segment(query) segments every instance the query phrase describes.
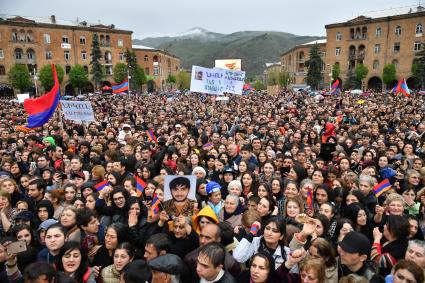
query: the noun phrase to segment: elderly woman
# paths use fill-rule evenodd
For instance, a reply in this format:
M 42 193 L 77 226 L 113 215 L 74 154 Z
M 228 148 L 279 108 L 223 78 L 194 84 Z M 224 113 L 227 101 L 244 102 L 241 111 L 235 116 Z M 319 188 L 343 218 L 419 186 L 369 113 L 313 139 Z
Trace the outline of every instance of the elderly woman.
M 224 206 L 221 210 L 219 214 L 219 218 L 220 222 L 224 221 L 228 223 L 234 228 L 241 225 L 241 221 L 243 210 L 242 206 L 240 202 L 239 196 L 231 194 L 228 194 L 225 200 Z
M 192 171 L 192 175 L 195 175 L 197 179 L 205 179 L 206 177 L 206 171 L 203 167 L 199 166 L 195 167 Z
M 377 184 L 377 180 L 375 178 L 368 175 L 361 175 L 359 179 L 359 189 L 365 197 L 364 202 L 368 211 L 375 211 L 376 202 L 376 198 L 373 191 L 373 187 Z
M 404 197 L 400 195 L 397 193 L 391 193 L 389 194 L 388 194 L 384 203 L 384 206 L 381 206 L 377 205 L 375 209 L 375 214 L 374 219 L 375 225 L 379 225 L 382 227 L 385 222 L 388 215 L 403 215 L 404 213 L 404 208 L 405 202 Z

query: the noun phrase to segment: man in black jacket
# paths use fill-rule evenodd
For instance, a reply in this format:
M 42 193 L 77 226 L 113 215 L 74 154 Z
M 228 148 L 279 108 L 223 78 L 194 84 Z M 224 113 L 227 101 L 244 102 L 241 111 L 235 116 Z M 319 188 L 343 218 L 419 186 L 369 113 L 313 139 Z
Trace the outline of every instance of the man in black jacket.
M 201 248 L 197 259 L 197 263 L 196 272 L 200 278 L 200 282 L 230 283 L 236 283 L 235 279 L 229 272 L 224 269 L 224 265 L 226 253 L 223 247 L 218 243 L 209 243 Z

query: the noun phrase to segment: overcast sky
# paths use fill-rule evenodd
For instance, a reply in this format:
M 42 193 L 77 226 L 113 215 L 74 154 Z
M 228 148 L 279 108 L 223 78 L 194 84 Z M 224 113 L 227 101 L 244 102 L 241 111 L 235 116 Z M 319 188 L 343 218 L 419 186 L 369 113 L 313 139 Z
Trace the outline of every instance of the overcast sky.
M 0 14 L 11 15 L 16 15 L 46 18 L 53 14 L 59 19 L 87 21 L 89 23 L 115 24 L 117 28 L 130 30 L 134 31 L 133 38 L 141 39 L 148 36 L 167 35 L 173 35 L 181 33 L 198 26 L 214 32 L 227 33 L 244 30 L 269 30 L 282 31 L 302 35 L 325 35 L 324 24 L 345 21 L 365 13 L 373 13 L 378 14 L 385 10 L 397 11 L 396 7 L 416 6 L 419 0 L 275 0 L 118 0 L 0 0 Z

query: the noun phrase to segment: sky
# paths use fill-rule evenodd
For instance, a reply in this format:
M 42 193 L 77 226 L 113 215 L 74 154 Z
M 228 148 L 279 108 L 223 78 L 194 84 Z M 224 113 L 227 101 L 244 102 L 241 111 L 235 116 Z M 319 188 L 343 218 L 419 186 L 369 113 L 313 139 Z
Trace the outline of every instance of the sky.
M 150 36 L 177 35 L 195 27 L 201 27 L 209 31 L 221 33 L 229 33 L 246 30 L 277 31 L 287 32 L 299 35 L 306 35 L 325 36 L 325 25 L 330 23 L 343 22 L 363 14 L 373 15 L 380 15 L 386 11 L 397 11 L 398 7 L 417 6 L 421 1 L 425 7 L 425 0 L 281 0 L 122 0 L 118 1 L 114 0 L 0 0 L 0 17 L 9 17 L 16 15 L 48 19 L 51 15 L 55 15 L 57 19 L 73 21 L 85 21 L 92 24 L 101 23 L 107 25 L 114 24 L 117 29 L 133 30 L 133 39 L 142 39 Z

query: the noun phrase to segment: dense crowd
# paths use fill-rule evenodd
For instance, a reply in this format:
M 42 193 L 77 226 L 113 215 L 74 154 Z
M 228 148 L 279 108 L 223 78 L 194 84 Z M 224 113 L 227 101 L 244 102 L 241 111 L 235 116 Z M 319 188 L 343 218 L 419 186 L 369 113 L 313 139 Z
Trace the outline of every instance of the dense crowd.
M 424 222 L 425 188 L 425 98 L 415 93 L 409 97 L 375 92 L 365 97 L 346 94 L 318 97 L 286 91 L 275 96 L 262 94 L 231 95 L 229 101 L 216 101 L 215 97 L 199 94 L 132 96 L 93 95 L 89 97 L 95 113 L 95 122 L 77 123 L 61 119 L 59 110 L 41 129 L 25 129 L 26 115 L 21 105 L 10 101 L 0 101 L 0 160 L 0 282 L 131 282 L 238 282 L 243 283 L 282 282 L 424 282 L 425 259 Z M 189 198 L 189 175 L 196 175 L 195 198 Z M 164 189 L 170 190 L 172 198 L 164 201 Z M 167 175 L 179 176 L 166 183 Z

